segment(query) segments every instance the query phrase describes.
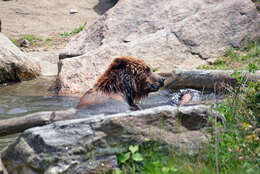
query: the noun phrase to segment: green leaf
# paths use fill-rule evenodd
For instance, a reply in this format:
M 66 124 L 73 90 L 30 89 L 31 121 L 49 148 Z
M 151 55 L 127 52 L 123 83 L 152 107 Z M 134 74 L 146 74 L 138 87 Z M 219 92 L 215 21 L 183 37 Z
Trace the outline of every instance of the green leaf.
M 130 157 L 130 152 L 128 152 L 124 154 L 120 154 L 118 158 L 119 162 L 121 163 L 125 163 Z
M 255 169 L 253 167 L 248 169 L 247 168 L 246 173 L 251 173 L 249 174 L 253 173 L 251 174 L 255 173 Z
M 254 73 L 258 68 L 256 64 L 250 62 L 248 65 L 249 72 L 253 72 Z
M 170 168 L 166 167 L 162 167 L 162 172 L 164 173 L 168 173 L 170 170 Z
M 138 151 L 139 148 L 138 145 L 132 146 L 131 144 L 129 148 L 129 149 L 131 152 L 133 154 Z
M 116 169 L 115 172 L 115 174 L 123 174 L 123 173 L 120 169 Z
M 176 172 L 179 170 L 176 168 L 171 168 L 171 171 Z
M 134 153 L 132 157 L 134 161 L 139 161 L 139 162 L 144 160 L 142 155 L 139 153 Z
M 151 163 L 156 167 L 159 167 L 161 163 L 159 161 L 155 161 Z
M 258 154 L 260 157 L 260 146 L 258 146 L 255 150 L 256 154 Z

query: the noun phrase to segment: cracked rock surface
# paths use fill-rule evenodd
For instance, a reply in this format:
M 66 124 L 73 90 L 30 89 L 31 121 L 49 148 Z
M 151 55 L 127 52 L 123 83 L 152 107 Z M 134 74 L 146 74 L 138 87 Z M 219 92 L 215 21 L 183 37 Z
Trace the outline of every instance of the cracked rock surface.
M 71 40 L 60 54 L 59 70 L 56 87 L 58 88 L 60 94 L 83 93 L 92 86 L 96 79 L 104 70 L 115 56 L 127 55 L 141 58 L 148 64 L 162 72 L 168 72 L 174 68 L 192 69 L 204 63 L 206 59 L 214 58 L 218 55 L 222 54 L 228 46 L 243 47 L 250 40 L 260 37 L 260 16 L 257 12 L 255 5 L 249 0 L 199 0 L 195 1 L 177 0 L 173 1 L 165 0 L 120 0 L 117 4 L 101 17 L 93 24 L 77 35 Z

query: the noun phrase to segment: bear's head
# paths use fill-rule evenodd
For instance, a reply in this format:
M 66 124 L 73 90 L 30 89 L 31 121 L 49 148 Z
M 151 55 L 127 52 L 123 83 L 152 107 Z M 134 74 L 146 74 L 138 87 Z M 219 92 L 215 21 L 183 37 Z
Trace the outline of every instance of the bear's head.
M 115 58 L 108 68 L 100 77 L 97 81 L 94 86 L 97 90 L 101 91 L 106 94 L 117 93 L 122 93 L 130 106 L 136 101 L 148 95 L 148 93 L 158 91 L 160 87 L 164 85 L 165 78 L 152 72 L 149 66 L 146 65 L 142 60 L 131 57 L 118 57 L 120 58 Z

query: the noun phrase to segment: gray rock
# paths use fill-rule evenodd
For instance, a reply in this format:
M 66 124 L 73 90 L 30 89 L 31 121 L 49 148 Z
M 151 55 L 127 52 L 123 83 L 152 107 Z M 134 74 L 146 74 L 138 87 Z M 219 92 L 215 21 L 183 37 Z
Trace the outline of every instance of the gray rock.
M 25 56 L 25 54 L 18 49 L 9 39 L 2 34 L 0 32 L 0 83 L 21 81 L 22 80 L 27 80 L 32 79 L 38 76 L 40 72 L 40 66 L 34 60 L 30 58 Z
M 40 51 L 28 52 L 27 51 L 26 56 L 33 57 L 35 61 L 37 61 L 40 66 L 41 70 L 41 75 L 46 76 L 56 76 L 58 71 L 57 63 L 58 61 L 58 54 L 55 49 L 54 51 Z
M 167 80 L 165 84 L 165 87 L 169 89 L 178 89 L 189 88 L 193 88 L 201 90 L 218 91 L 223 91 L 224 86 L 225 87 L 232 86 L 237 86 L 237 80 L 233 77 L 232 76 L 233 70 L 183 70 L 177 69 L 172 71 L 172 73 L 165 73 L 164 76 L 167 76 Z M 245 71 L 240 71 L 243 73 L 240 75 L 247 77 L 247 81 L 248 80 L 256 82 L 260 79 L 260 71 L 256 71 L 255 73 L 249 73 Z
M 118 1 L 116 5 L 106 13 L 93 24 L 77 35 L 71 40 L 60 54 L 59 73 L 56 87 L 60 90 L 60 94 L 79 93 L 83 93 L 92 86 L 98 76 L 108 65 L 113 57 L 120 55 L 128 55 L 141 58 L 152 67 L 159 68 L 159 72 L 168 72 L 175 67 L 187 69 L 195 68 L 207 59 L 214 58 L 218 55 L 223 53 L 225 49 L 231 46 L 236 47 L 243 47 L 250 40 L 260 37 L 260 16 L 251 0 L 199 0 L 195 1 L 177 0 L 173 1 L 165 0 L 125 0 L 123 1 Z
M 93 116 L 88 118 L 56 122 L 46 126 L 32 128 L 27 130 L 19 136 L 15 142 L 8 146 L 8 148 L 1 154 L 2 162 L 9 174 L 55 174 L 59 173 L 68 174 L 98 173 L 100 170 L 108 168 L 115 168 L 117 165 L 116 155 L 125 151 L 128 146 L 132 144 L 140 144 L 149 140 L 153 140 L 165 145 L 179 149 L 186 153 L 197 153 L 201 147 L 201 143 L 207 141 L 207 134 L 199 129 L 206 124 L 211 111 L 209 106 L 200 105 L 191 107 L 181 108 L 170 106 L 161 106 L 155 108 L 106 116 L 102 115 Z M 191 120 L 186 123 L 189 117 L 194 122 L 190 125 Z M 179 118 L 183 118 L 180 123 Z
M 22 39 L 17 41 L 20 47 L 22 47 L 29 48 L 30 46 L 30 42 L 26 39 Z
M 1 158 L 0 161 L 0 174 L 8 174 L 2 163 Z
M 0 18 L 0 20 L 0 31 L 1 33 L 1 28 L 2 22 Z

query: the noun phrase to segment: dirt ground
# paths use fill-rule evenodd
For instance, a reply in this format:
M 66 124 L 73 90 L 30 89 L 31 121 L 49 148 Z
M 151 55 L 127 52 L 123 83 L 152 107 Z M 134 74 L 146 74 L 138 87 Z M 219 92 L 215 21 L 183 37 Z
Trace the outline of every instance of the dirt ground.
M 0 18 L 2 21 L 2 32 L 8 37 L 14 38 L 18 39 L 20 36 L 27 35 L 34 35 L 43 37 L 48 37 L 65 32 L 71 31 L 75 28 L 87 22 L 87 26 L 91 25 L 97 18 L 106 12 L 109 8 L 113 7 L 114 4 L 112 0 L 48 0 L 12 0 L 6 1 L 0 0 Z M 70 10 L 75 10 L 79 13 L 70 14 Z
M 107 11 L 115 5 L 116 0 L 38 0 L 0 0 L 0 17 L 2 24 L 2 33 L 12 40 L 15 40 L 17 46 L 20 46 L 19 40 L 23 40 L 23 36 L 35 36 L 41 39 L 36 41 L 34 44 L 30 44 L 28 48 L 20 47 L 21 50 L 34 59 L 39 62 L 42 70 L 42 75 L 57 75 L 57 70 L 58 54 L 65 46 L 70 39 L 72 35 L 64 37 L 60 36 L 66 32 L 70 32 L 82 25 L 86 24 L 86 28 Z M 77 12 L 72 14 L 71 11 Z

